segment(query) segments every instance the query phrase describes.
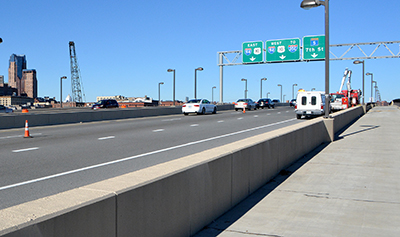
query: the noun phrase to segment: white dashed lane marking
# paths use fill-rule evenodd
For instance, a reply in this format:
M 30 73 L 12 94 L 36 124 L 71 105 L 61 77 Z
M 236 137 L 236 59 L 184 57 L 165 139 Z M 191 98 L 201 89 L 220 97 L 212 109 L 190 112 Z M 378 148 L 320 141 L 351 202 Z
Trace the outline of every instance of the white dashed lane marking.
M 107 136 L 109 137 L 104 137 L 98 138 L 98 140 L 102 140 L 113 139 L 116 137 L 114 136 Z
M 35 147 L 31 148 L 29 148 L 23 149 L 15 150 L 11 151 L 15 153 L 21 152 L 30 151 L 39 149 L 39 147 Z

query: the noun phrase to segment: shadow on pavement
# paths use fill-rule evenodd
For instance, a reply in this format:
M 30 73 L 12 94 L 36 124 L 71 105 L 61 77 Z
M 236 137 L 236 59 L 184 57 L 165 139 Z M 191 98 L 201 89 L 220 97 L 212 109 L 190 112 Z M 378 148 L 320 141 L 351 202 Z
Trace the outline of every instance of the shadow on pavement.
M 338 133 L 336 136 L 335 134 L 335 141 L 340 140 L 348 136 L 354 135 L 359 133 L 374 129 L 378 128 L 381 126 L 371 125 L 362 125 L 359 127 L 368 127 L 364 129 L 361 129 L 358 131 L 350 133 L 343 135 L 339 135 L 342 133 Z

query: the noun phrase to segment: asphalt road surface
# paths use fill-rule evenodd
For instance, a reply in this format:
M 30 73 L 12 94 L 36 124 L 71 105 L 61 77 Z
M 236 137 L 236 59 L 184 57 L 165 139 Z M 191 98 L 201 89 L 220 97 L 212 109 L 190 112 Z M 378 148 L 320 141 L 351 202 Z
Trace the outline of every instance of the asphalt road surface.
M 233 142 L 238 140 L 297 123 L 303 121 L 295 119 L 294 109 L 287 107 L 278 107 L 274 109 L 266 109 L 246 112 L 222 111 L 212 115 L 175 115 L 84 123 L 30 128 L 30 134 L 33 138 L 24 138 L 24 128 L 0 130 L 0 209 L 8 207 L 92 183 L 141 169 Z

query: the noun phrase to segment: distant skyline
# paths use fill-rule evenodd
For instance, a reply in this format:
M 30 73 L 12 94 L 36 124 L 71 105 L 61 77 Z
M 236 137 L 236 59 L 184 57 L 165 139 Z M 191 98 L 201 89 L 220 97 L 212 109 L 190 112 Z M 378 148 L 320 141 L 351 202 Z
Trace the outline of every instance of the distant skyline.
M 95 101 L 97 96 L 123 95 L 129 97 L 149 96 L 158 100 L 158 82 L 164 82 L 161 88 L 161 100 L 172 100 L 172 85 L 173 73 L 167 72 L 169 68 L 176 70 L 176 99 L 194 98 L 194 76 L 196 68 L 203 67 L 204 71 L 197 71 L 197 96 L 211 100 L 214 85 L 214 100 L 219 100 L 219 71 L 217 53 L 221 51 L 240 50 L 243 42 L 260 40 L 264 42 L 273 39 L 301 38 L 306 35 L 324 35 L 324 6 L 305 11 L 300 8 L 301 0 L 266 1 L 250 0 L 245 2 L 237 0 L 205 1 L 169 1 L 153 0 L 141 2 L 122 1 L 114 2 L 93 0 L 60 2 L 41 0 L 34 2 L 16 0 L 2 2 L 0 36 L 4 40 L 0 45 L 0 74 L 8 82 L 8 62 L 11 54 L 25 54 L 29 60 L 28 68 L 37 69 L 38 97 L 50 96 L 60 100 L 60 77 L 67 76 L 63 83 L 63 96 L 71 94 L 71 78 L 68 43 L 74 40 L 86 101 Z M 224 66 L 224 102 L 232 102 L 244 96 L 244 83 L 240 80 L 245 77 L 248 81 L 248 98 L 259 99 L 261 78 L 268 78 L 263 83 L 263 98 L 270 91 L 270 98 L 280 98 L 280 83 L 286 100 L 292 99 L 292 84 L 299 84 L 295 89 L 324 90 L 324 62 L 279 63 L 254 65 Z M 400 21 L 397 16 L 400 1 L 388 1 L 379 4 L 370 0 L 354 0 L 349 2 L 343 1 L 330 1 L 330 44 L 337 44 L 389 41 L 398 41 Z M 373 73 L 373 79 L 377 81 L 382 99 L 388 101 L 400 97 L 400 77 L 397 66 L 400 59 L 365 59 L 365 72 Z M 330 61 L 330 92 L 338 91 L 345 67 L 352 70 L 352 89 L 361 89 L 362 65 L 354 65 L 352 61 Z M 370 98 L 370 76 L 365 76 L 365 102 Z M 365 54 L 370 55 L 375 47 L 365 47 Z M 398 54 L 400 48 L 388 46 L 394 54 Z M 386 53 L 382 46 L 376 51 L 378 55 Z

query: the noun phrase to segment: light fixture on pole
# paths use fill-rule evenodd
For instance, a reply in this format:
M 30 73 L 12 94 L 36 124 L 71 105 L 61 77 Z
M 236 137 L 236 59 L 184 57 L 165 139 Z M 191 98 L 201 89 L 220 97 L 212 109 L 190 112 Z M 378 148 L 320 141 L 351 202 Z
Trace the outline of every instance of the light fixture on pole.
M 0 43 L 4 42 L 3 41 L 1 37 L 0 39 Z
M 199 71 L 203 71 L 203 68 L 201 67 L 199 67 L 195 69 L 195 81 L 194 84 L 195 84 L 194 87 L 194 98 L 197 99 L 197 74 L 196 72 Z
M 311 91 L 315 91 L 317 89 L 313 88 L 312 87 Z
M 214 103 L 214 90 L 216 87 L 217 86 L 213 86 L 212 89 L 212 103 Z
M 247 99 L 247 79 L 243 78 L 242 77 L 241 81 L 245 81 L 245 99 Z
M 168 69 L 167 72 L 173 72 L 173 104 L 175 107 L 175 69 Z
M 281 87 L 280 98 L 281 102 L 283 102 L 282 93 L 282 85 L 280 84 L 276 85 L 280 87 Z
M 266 81 L 268 79 L 266 78 L 262 78 L 260 81 L 260 98 L 262 98 L 262 81 Z
M 370 100 L 372 100 L 369 102 L 373 102 L 373 73 L 368 73 L 370 72 L 366 73 L 367 76 L 371 76 L 371 96 Z
M 159 82 L 158 85 L 158 105 L 162 104 L 161 103 L 160 94 L 160 85 L 163 85 L 165 83 L 163 82 Z
M 364 81 L 365 69 L 364 60 L 356 60 L 352 63 L 355 64 L 362 64 L 362 95 L 361 93 L 362 98 L 362 102 L 363 106 L 365 104 L 364 101 L 364 93 L 365 95 L 364 85 L 365 79 Z
M 63 79 L 67 79 L 67 77 L 66 76 L 62 76 L 60 79 L 60 108 L 62 108 L 63 107 L 62 102 L 62 81 Z
M 294 87 L 299 85 L 295 84 L 293 84 L 292 87 L 292 99 L 294 99 Z
M 326 99 L 325 102 L 326 104 L 325 109 L 325 113 L 324 118 L 329 118 L 330 103 L 329 88 L 329 0 L 322 1 L 318 0 L 303 0 L 301 3 L 300 7 L 307 10 L 322 5 L 325 7 L 325 95 Z

